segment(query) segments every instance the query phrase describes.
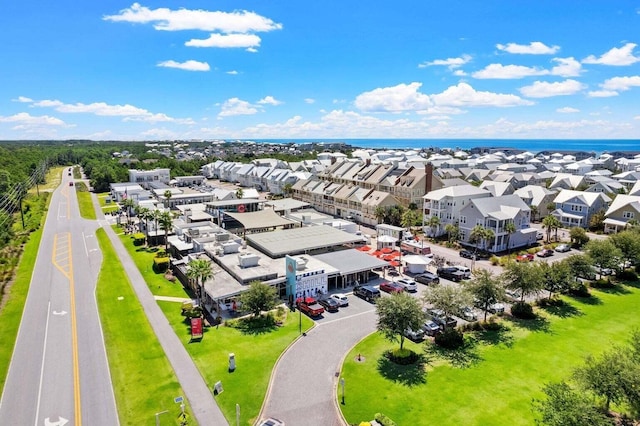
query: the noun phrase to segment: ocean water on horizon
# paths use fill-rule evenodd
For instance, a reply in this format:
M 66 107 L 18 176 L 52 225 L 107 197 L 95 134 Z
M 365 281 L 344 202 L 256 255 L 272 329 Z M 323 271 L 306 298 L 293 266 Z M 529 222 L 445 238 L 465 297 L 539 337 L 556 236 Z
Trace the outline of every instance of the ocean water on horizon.
M 355 147 L 378 149 L 419 149 L 432 147 L 453 149 L 458 148 L 466 150 L 477 147 L 495 147 L 521 149 L 533 152 L 548 151 L 583 151 L 601 154 L 605 152 L 626 151 L 640 151 L 640 140 L 609 140 L 595 139 L 591 140 L 549 139 L 536 140 L 532 139 L 271 139 L 269 140 L 260 140 L 256 142 L 275 143 L 307 143 L 311 142 L 322 143 L 332 143 L 343 142 Z

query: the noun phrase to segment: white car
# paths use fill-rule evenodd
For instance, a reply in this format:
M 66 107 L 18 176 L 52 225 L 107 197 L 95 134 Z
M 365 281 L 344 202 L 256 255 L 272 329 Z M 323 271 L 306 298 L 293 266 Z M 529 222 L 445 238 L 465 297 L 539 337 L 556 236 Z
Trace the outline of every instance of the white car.
M 348 298 L 345 294 L 339 293 L 335 293 L 330 296 L 330 298 L 334 299 L 338 303 L 340 307 L 348 306 L 349 304 Z
M 412 279 L 408 278 L 400 278 L 395 282 L 403 287 L 404 287 L 405 291 L 413 292 L 417 291 L 417 286 L 416 282 Z
M 556 252 L 567 252 L 571 250 L 570 246 L 566 244 L 559 244 L 555 249 Z

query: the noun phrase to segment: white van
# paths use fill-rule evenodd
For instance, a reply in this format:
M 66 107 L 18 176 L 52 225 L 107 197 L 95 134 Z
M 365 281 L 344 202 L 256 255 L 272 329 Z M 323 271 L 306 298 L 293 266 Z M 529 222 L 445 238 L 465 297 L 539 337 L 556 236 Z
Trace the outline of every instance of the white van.
M 464 278 L 466 279 L 470 279 L 471 277 L 471 269 L 465 266 L 461 265 L 455 265 L 456 270 L 457 269 L 464 274 Z

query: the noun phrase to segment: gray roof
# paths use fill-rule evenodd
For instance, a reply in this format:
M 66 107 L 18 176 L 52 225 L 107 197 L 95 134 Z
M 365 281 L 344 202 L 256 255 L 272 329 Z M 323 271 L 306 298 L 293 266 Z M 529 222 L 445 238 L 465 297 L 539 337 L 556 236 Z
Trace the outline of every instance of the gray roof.
M 328 248 L 362 241 L 362 236 L 351 234 L 327 225 L 319 225 L 260 233 L 247 235 L 246 238 L 250 244 L 271 257 L 281 257 L 288 254 L 291 255 L 305 253 L 323 248 Z
M 360 272 L 366 271 L 377 268 L 388 266 L 388 262 L 377 258 L 377 257 L 359 251 L 354 249 L 345 250 L 330 252 L 312 256 L 316 259 L 331 266 L 340 271 L 341 275 L 345 275 Z
M 293 226 L 295 222 L 286 219 L 276 213 L 270 209 L 253 212 L 237 213 L 225 212 L 225 215 L 229 216 L 241 223 L 244 228 L 249 230 L 285 226 Z

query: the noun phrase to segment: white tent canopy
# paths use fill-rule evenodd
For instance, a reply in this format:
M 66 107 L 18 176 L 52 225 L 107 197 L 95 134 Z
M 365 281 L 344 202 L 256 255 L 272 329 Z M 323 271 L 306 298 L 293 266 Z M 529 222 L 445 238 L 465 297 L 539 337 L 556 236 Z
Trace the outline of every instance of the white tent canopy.
M 412 264 L 417 265 L 429 265 L 433 260 L 433 259 L 420 255 L 408 255 L 402 257 L 402 261 L 403 261 L 408 265 Z

